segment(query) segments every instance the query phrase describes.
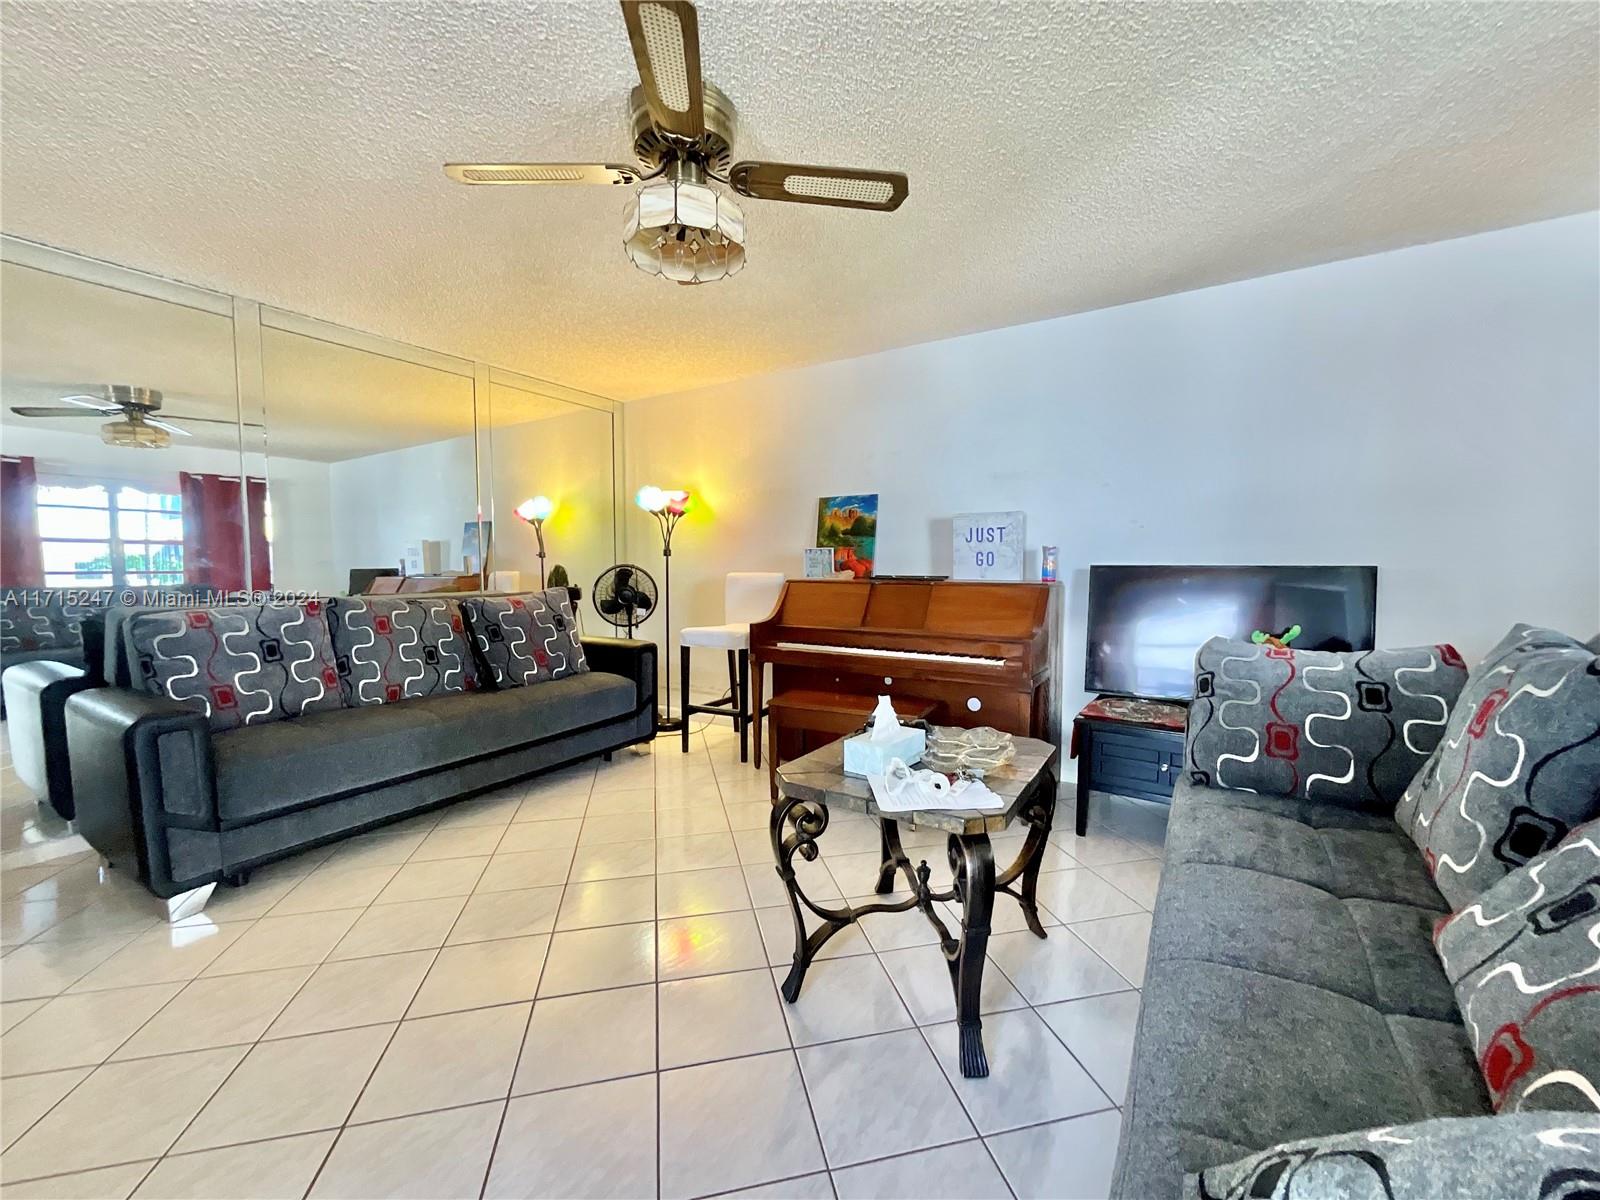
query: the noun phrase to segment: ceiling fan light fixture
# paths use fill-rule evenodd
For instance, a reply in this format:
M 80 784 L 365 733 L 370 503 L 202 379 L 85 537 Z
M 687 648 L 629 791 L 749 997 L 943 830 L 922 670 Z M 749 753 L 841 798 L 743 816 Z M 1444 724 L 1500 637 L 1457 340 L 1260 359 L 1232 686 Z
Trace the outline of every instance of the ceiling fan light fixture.
M 625 213 L 624 246 L 632 263 L 643 271 L 686 284 L 709 282 L 735 274 L 745 263 L 745 224 L 742 209 L 729 197 L 708 184 L 690 179 L 672 179 L 646 185 L 631 199 Z
M 147 424 L 142 420 L 123 419 L 106 423 L 100 427 L 102 441 L 109 446 L 124 448 L 162 449 L 171 444 L 172 436 L 167 430 Z

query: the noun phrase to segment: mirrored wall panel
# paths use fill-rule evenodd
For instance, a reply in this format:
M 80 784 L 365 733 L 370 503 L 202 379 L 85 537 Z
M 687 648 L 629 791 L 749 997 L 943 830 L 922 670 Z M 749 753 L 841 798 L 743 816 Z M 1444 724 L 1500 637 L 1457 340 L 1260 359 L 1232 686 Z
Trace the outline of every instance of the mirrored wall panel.
M 461 375 L 269 324 L 285 315 L 266 312 L 261 325 L 262 366 L 274 581 L 284 589 L 338 593 L 365 589 L 376 575 L 476 575 L 480 565 L 473 545 L 478 519 L 478 468 L 475 451 L 475 401 L 472 375 Z
M 249 577 L 245 559 L 247 510 L 241 502 L 242 465 L 232 317 L 8 262 L 0 264 L 0 528 L 0 585 L 10 588 L 54 587 L 92 589 L 200 583 L 239 589 Z
M 614 527 L 613 414 L 563 396 L 528 379 L 495 371 L 490 373 L 487 454 L 492 464 L 492 513 L 495 528 L 493 566 L 498 571 L 515 572 L 514 578 L 497 577 L 495 582 L 509 587 L 536 588 L 558 571 L 568 583 L 583 589 L 585 605 L 594 579 L 616 561 Z
M 613 403 L 496 368 L 7 238 L 0 282 L 0 534 L 0 586 L 12 588 L 174 586 L 321 594 L 536 588 L 560 566 L 571 584 L 585 589 L 616 558 Z

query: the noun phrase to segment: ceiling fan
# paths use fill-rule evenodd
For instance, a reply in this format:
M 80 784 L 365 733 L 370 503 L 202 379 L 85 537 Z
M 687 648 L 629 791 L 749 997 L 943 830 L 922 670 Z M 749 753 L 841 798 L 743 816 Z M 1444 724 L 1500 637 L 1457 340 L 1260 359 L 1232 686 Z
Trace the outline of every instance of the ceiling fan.
M 625 216 L 624 245 L 631 261 L 643 270 L 689 285 L 733 275 L 745 264 L 746 229 L 738 202 L 709 184 L 716 182 L 747 198 L 892 212 L 905 200 L 909 189 L 907 176 L 900 172 L 753 161 L 732 161 L 736 111 L 732 99 L 702 78 L 696 8 L 689 0 L 622 0 L 622 8 L 641 83 L 630 91 L 630 110 L 634 153 L 643 165 L 591 163 L 448 163 L 443 167 L 448 178 L 470 185 L 645 185 L 630 200 Z
M 72 407 L 12 406 L 11 411 L 20 416 L 33 418 L 86 417 L 116 417 L 101 426 L 102 441 L 111 446 L 157 449 L 170 445 L 174 434 L 185 437 L 193 436 L 190 432 L 174 424 L 170 420 L 235 425 L 235 421 L 169 414 L 170 421 L 153 415 L 162 411 L 163 396 L 159 390 L 121 385 L 108 385 L 97 395 L 78 394 L 60 397 L 61 403 Z

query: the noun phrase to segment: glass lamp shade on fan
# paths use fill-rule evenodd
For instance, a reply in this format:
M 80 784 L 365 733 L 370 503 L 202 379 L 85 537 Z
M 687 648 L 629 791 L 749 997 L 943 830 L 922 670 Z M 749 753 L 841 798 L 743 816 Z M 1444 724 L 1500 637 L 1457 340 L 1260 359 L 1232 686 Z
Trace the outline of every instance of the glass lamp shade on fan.
M 706 183 L 687 176 L 648 185 L 631 199 L 625 212 L 624 245 L 630 259 L 640 270 L 688 285 L 722 279 L 739 271 L 745 263 L 745 224 L 742 210 L 731 198 Z
M 665 660 L 665 693 L 662 714 L 658 720 L 658 732 L 675 732 L 681 730 L 683 718 L 671 715 L 671 664 L 670 575 L 672 534 L 678 522 L 688 510 L 690 499 L 689 491 L 663 489 L 653 485 L 644 485 L 636 494 L 635 501 L 638 507 L 656 519 L 662 537 L 664 568 L 664 584 L 662 590 L 666 649 Z

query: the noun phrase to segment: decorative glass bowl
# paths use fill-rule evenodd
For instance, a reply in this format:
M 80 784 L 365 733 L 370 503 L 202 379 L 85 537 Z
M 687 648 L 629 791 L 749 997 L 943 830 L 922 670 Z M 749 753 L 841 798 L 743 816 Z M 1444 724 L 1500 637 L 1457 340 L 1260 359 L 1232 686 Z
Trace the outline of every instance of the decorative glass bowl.
M 987 773 L 1007 764 L 1015 757 L 1016 749 L 1012 735 L 987 727 L 960 729 L 949 727 L 934 727 L 929 733 L 926 747 L 920 765 L 947 774 L 981 778 Z

